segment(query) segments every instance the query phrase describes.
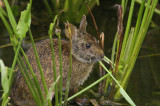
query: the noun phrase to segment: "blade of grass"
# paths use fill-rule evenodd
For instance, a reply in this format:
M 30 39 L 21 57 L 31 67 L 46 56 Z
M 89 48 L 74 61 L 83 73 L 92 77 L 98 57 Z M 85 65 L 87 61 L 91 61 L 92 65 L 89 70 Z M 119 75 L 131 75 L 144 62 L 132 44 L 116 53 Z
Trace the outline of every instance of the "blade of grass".
M 43 0 L 44 3 L 49 15 L 50 15 L 50 18 L 53 19 L 53 13 L 51 8 L 47 0 Z
M 17 35 L 17 30 L 16 32 L 17 25 L 16 21 L 11 10 L 11 9 L 7 0 L 4 0 L 5 5 L 7 10 L 8 16 L 9 19 L 14 32 L 16 36 L 16 38 L 18 38 Z
M 155 8 L 154 12 L 159 15 L 160 15 L 160 10 L 156 8 Z M 143 4 L 143 1 L 139 0 L 137 0 L 135 1 L 139 4 Z M 147 5 L 145 2 L 145 7 Z
M 135 30 L 134 37 L 136 38 L 138 35 L 138 31 L 139 33 L 140 26 L 142 19 L 144 8 L 146 0 L 143 0 L 139 11 L 137 20 Z M 134 43 L 136 39 L 133 39 L 133 46 L 134 44 Z M 148 1 L 148 3 L 149 3 L 149 2 Z
M 122 48 L 120 56 L 120 61 L 122 57 L 123 57 L 126 46 L 126 44 L 128 37 L 130 29 L 132 18 L 134 8 L 135 0 L 132 0 L 131 3 L 131 5 L 128 18 L 127 25 L 124 37 L 123 41 Z
M 54 83 L 53 83 L 49 89 L 49 91 L 46 97 L 45 103 L 43 104 L 47 104 L 47 101 L 51 100 L 50 99 L 50 97 L 54 88 L 56 87 L 54 86 L 58 83 L 60 76 L 58 76 L 58 77 Z
M 123 17 L 124 15 L 127 7 L 128 1 L 128 0 L 126 0 L 123 11 Z
M 133 41 L 134 29 L 132 26 L 129 36 L 126 47 L 126 49 L 124 54 L 126 55 L 123 57 L 125 62 L 126 62 L 129 55 L 129 53 L 131 50 L 131 45 Z
M 8 15 L 5 10 L 4 11 L 2 7 L 0 7 L 2 10 L 1 9 L 1 14 L 2 14 L 6 17 L 8 17 Z
M 118 82 L 109 71 L 103 64 L 101 61 L 99 62 L 100 64 L 112 78 L 120 88 L 121 91 L 120 92 L 130 105 L 135 106 L 137 106 L 135 104 L 124 90 Z
M 53 66 L 53 70 L 54 76 L 53 74 L 54 78 L 54 81 L 56 81 L 57 77 L 56 67 L 55 62 L 54 50 L 53 46 L 52 33 L 55 23 L 57 19 L 57 15 L 56 15 L 53 21 L 54 22 L 50 24 L 50 27 L 48 33 L 50 37 L 50 41 L 51 45 L 52 55 Z M 55 106 L 58 106 L 58 85 L 56 82 L 55 87 Z
M 65 0 L 64 7 L 64 9 L 62 9 L 66 12 L 68 10 L 69 6 L 69 0 Z
M 29 35 L 31 39 L 32 44 L 35 56 L 36 56 L 37 64 L 38 62 L 39 71 L 41 76 L 42 82 L 46 96 L 48 93 L 48 91 L 47 86 L 45 80 L 44 74 L 43 71 L 39 58 L 36 48 L 33 38 L 30 27 L 29 29 Z M 49 105 L 50 106 L 52 105 L 50 104 L 52 104 L 50 100 L 48 101 Z
M 135 42 L 137 38 L 139 32 L 140 26 L 142 19 L 144 9 L 144 5 L 146 0 L 143 0 L 139 11 L 137 20 L 135 30 L 133 37 L 133 41 L 131 45 L 131 49 L 128 55 L 130 56 L 128 57 L 130 57 L 133 51 L 134 47 L 133 47 L 135 44 Z M 149 2 L 148 1 L 148 3 L 149 3 Z M 128 60 L 129 60 L 129 59 L 128 58 Z
M 98 7 L 100 5 L 99 0 L 96 0 Z
M 51 0 L 52 6 L 54 9 L 56 13 L 57 15 L 58 13 L 58 8 L 56 4 L 56 0 Z
M 2 12 L 3 10 L 0 6 L 0 16 L 2 20 L 5 25 L 8 32 L 11 37 L 13 37 L 13 32 L 9 24 L 5 18 Z
M 69 31 L 69 47 L 70 47 L 70 56 L 69 56 L 70 64 L 69 64 L 69 73 L 68 73 L 68 77 L 67 77 L 67 85 L 66 84 L 65 99 L 64 99 L 64 106 L 67 106 L 68 93 L 69 94 L 69 87 L 70 87 L 71 73 L 72 73 L 72 49 L 71 48 L 72 48 L 72 41 L 71 41 L 71 30 L 70 30 L 70 27 L 68 27 L 68 31 Z M 67 23 L 68 24 L 68 23 Z M 69 26 L 69 25 L 68 26 Z
M 39 94 L 40 98 L 42 102 L 43 104 L 45 100 L 44 97 L 44 96 L 41 89 L 36 76 L 35 73 L 34 73 L 30 63 L 29 62 L 27 57 L 22 48 L 21 47 L 21 51 L 24 58 L 26 62 L 26 64 L 27 64 L 33 78 L 34 82 Z
M 10 90 L 13 82 L 13 71 L 15 67 L 17 60 L 17 56 L 18 58 L 19 51 L 21 47 L 21 44 L 23 39 L 21 39 L 18 45 L 14 58 L 13 63 L 11 69 L 11 71 L 9 75 L 9 88 Z M 9 92 L 3 94 L 3 99 L 2 104 L 3 106 L 5 102 L 8 98 L 10 91 L 9 89 Z
M 2 106 L 7 106 L 10 99 L 10 98 L 9 96 L 3 105 L 2 103 Z
M 105 56 L 104 55 L 104 59 L 103 59 L 106 63 L 110 64 L 114 64 L 113 63 L 110 59 Z
M 57 32 L 56 35 L 58 36 L 59 42 L 59 51 L 60 65 L 60 76 L 62 76 L 62 55 L 61 50 L 62 52 L 61 45 L 61 39 L 60 32 Z M 62 106 L 62 77 L 60 77 L 59 85 L 60 97 L 60 106 Z
M 32 81 L 30 76 L 29 75 L 25 65 L 24 64 L 21 57 L 20 56 L 19 54 L 19 59 L 21 59 L 17 61 L 18 63 L 18 67 L 19 65 L 20 70 L 25 81 L 32 95 L 34 100 L 35 100 L 35 103 L 39 106 L 41 106 L 42 103 L 41 102 L 35 87 Z M 20 63 L 20 60 L 23 66 L 24 68 L 25 66 L 25 73 L 24 72 L 24 71 Z M 27 79 L 28 77 L 29 81 Z M 26 73 L 26 76 L 25 74 Z

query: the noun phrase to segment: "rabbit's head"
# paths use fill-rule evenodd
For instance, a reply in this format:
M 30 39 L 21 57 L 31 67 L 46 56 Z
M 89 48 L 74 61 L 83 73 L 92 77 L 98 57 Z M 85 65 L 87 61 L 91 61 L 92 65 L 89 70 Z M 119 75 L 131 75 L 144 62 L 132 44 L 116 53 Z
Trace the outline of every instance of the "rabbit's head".
M 72 55 L 79 60 L 83 62 L 92 63 L 102 60 L 104 56 L 104 53 L 100 46 L 99 46 L 97 41 L 96 38 L 92 37 L 91 35 L 86 32 L 87 21 L 86 20 L 86 16 L 84 15 L 81 21 L 79 28 L 77 30 L 76 26 L 73 25 L 68 23 L 65 24 L 65 33 L 67 38 L 69 38 L 69 36 L 71 36 L 72 44 Z

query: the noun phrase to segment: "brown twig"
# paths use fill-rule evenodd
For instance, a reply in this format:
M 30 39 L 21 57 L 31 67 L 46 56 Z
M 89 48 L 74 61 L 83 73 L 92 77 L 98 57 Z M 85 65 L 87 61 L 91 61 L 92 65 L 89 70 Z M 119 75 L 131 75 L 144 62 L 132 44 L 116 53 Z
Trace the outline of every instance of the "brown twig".
M 87 7 L 89 12 L 91 16 L 96 30 L 97 34 L 98 36 L 99 34 L 99 33 L 97 25 L 93 15 L 89 7 L 88 8 L 88 4 L 86 2 L 86 7 Z
M 117 35 L 117 40 L 119 40 L 119 46 L 117 56 L 116 63 L 115 76 L 116 77 L 118 76 L 116 76 L 118 71 L 119 61 L 121 50 L 122 43 L 123 39 L 123 33 L 122 35 L 123 31 L 123 9 L 121 5 L 118 5 L 118 13 L 117 11 L 118 18 L 118 22 L 117 31 L 118 37 Z
M 119 60 L 120 56 L 122 43 L 123 39 L 123 9 L 121 5 L 115 5 L 114 8 L 115 6 L 118 7 L 117 16 L 118 16 L 117 31 L 117 42 L 119 39 L 119 45 L 117 53 L 116 63 L 115 74 L 114 75 L 116 79 L 117 77 L 119 62 Z M 113 98 L 114 91 L 115 87 L 115 81 L 113 81 L 112 89 L 109 96 L 109 99 Z
M 101 49 L 104 49 L 104 33 L 100 33 L 102 34 L 100 36 L 97 25 L 93 15 L 90 9 L 87 4 L 86 2 L 86 7 L 87 7 L 90 14 L 92 18 L 96 31 L 98 36 L 99 41 L 99 45 L 103 48 Z M 105 80 L 103 80 L 103 81 L 99 83 L 99 85 L 98 89 L 99 95 L 103 94 L 105 86 Z M 102 67 L 100 65 L 99 67 L 100 72 L 99 75 L 100 77 L 104 76 L 106 74 Z

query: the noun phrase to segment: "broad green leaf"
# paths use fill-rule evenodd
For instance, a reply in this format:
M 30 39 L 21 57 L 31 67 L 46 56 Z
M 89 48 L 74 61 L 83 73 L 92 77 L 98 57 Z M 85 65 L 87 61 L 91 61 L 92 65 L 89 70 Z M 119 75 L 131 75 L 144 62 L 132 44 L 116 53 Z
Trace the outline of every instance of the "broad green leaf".
M 8 73 L 8 69 L 4 64 L 2 60 L 0 58 L 0 65 L 1 79 L 2 87 L 4 91 L 4 93 L 8 93 L 9 91 L 9 84 Z
M 17 32 L 18 38 L 25 38 L 26 34 L 27 30 L 28 32 L 28 27 L 30 27 L 31 21 L 31 6 L 32 5 L 28 4 L 27 9 L 22 12 L 21 11 L 21 16 L 19 22 L 18 21 Z

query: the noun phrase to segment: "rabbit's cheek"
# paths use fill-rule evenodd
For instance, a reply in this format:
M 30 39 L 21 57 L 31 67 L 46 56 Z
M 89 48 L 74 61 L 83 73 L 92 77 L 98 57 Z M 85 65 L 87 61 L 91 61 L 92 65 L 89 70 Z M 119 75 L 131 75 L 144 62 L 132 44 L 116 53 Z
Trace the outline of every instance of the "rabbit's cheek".
M 78 53 L 79 48 L 78 45 L 75 45 L 74 48 L 74 53 Z

